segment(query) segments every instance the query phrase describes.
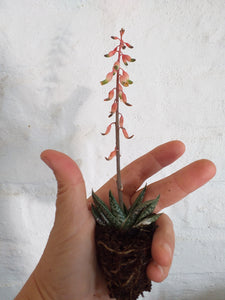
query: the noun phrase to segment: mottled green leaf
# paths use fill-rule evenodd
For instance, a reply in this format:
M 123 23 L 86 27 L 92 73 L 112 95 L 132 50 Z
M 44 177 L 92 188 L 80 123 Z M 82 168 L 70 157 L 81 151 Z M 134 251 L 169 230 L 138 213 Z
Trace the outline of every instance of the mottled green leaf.
M 109 191 L 109 200 L 111 211 L 112 214 L 116 217 L 120 224 L 125 220 L 125 216 L 118 203 L 114 197 L 111 191 Z
M 159 194 L 158 197 L 156 199 L 152 200 L 145 201 L 143 204 L 143 209 L 139 216 L 138 215 L 137 223 L 138 223 L 143 219 L 148 216 L 150 216 L 153 212 L 159 200 L 160 196 Z
M 104 218 L 104 221 L 101 216 L 98 212 L 95 206 L 92 204 L 91 206 L 91 210 L 94 217 L 97 223 L 104 226 L 110 222 L 106 222 Z
M 129 215 L 132 215 L 133 212 L 138 205 L 143 201 L 145 193 L 147 188 L 147 183 L 144 188 L 140 193 L 133 204 L 130 208 L 129 211 Z
M 118 221 L 110 211 L 106 204 L 92 191 L 92 197 L 94 201 L 94 203 L 98 212 L 102 217 L 104 216 L 109 222 L 113 226 L 118 228 L 120 225 L 119 221 Z
M 134 227 L 145 226 L 145 225 L 149 225 L 154 222 L 158 220 L 157 219 L 163 214 L 161 213 L 159 214 L 154 214 L 148 217 L 144 218 L 141 222 L 137 223 Z

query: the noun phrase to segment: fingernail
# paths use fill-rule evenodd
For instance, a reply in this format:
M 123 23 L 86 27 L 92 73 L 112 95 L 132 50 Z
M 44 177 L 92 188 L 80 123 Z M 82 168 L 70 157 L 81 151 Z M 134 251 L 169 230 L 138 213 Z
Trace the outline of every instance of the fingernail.
M 171 260 L 172 256 L 172 250 L 169 244 L 166 243 L 162 245 L 163 249 L 166 251 L 170 258 Z
M 43 155 L 41 155 L 42 162 L 43 160 L 46 164 L 47 166 L 48 164 L 49 168 L 53 169 L 52 168 L 52 165 L 50 161 L 47 159 L 49 158 L 47 158 Z
M 159 265 L 155 262 L 154 261 L 154 265 L 158 270 L 160 274 L 160 277 L 163 277 L 164 274 L 163 267 Z

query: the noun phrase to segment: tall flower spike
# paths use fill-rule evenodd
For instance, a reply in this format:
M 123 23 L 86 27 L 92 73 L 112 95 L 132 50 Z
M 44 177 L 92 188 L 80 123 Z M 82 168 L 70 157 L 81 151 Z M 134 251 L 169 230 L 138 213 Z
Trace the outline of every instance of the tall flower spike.
M 111 72 L 107 74 L 106 79 L 101 82 L 102 86 L 112 80 L 113 77 L 116 73 L 116 85 L 113 89 L 109 91 L 108 96 L 104 101 L 108 101 L 114 99 L 109 116 L 110 117 L 115 116 L 115 122 L 113 122 L 108 126 L 103 134 L 104 135 L 108 134 L 111 130 L 112 124 L 115 124 L 115 132 L 116 144 L 115 151 L 111 152 L 107 160 L 109 160 L 116 156 L 117 176 L 117 185 L 119 205 L 123 211 L 124 209 L 122 197 L 122 187 L 120 171 L 120 132 L 121 130 L 125 138 L 130 138 L 133 136 L 129 136 L 126 130 L 123 125 L 124 121 L 122 116 L 119 110 L 120 100 L 127 106 L 132 106 L 127 101 L 127 97 L 123 90 L 123 86 L 126 87 L 133 83 L 129 78 L 129 74 L 125 70 L 121 68 L 121 62 L 122 60 L 126 66 L 130 62 L 136 61 L 128 55 L 124 54 L 123 50 L 127 48 L 125 47 L 133 48 L 131 45 L 123 40 L 123 36 L 125 31 L 123 28 L 120 31 L 120 37 L 115 36 L 111 36 L 112 39 L 118 41 L 118 45 L 111 51 L 104 56 L 111 57 L 117 53 L 118 55 L 116 60 L 113 65 Z

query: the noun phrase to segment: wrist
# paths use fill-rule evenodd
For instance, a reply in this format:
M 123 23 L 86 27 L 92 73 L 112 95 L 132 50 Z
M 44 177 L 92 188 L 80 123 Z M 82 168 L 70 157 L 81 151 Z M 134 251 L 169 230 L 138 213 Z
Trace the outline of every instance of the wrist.
M 34 274 L 33 272 L 31 275 L 14 300 L 31 300 L 29 299 L 36 300 L 47 300 L 49 299 L 43 296 L 45 295 L 42 295 L 41 291 L 38 286 L 35 279 Z

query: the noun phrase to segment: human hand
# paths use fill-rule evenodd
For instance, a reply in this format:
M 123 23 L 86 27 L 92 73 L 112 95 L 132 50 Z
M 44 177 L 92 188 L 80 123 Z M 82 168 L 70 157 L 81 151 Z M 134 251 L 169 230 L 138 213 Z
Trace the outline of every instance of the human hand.
M 29 299 L 36 300 L 40 299 L 79 300 L 83 299 L 88 300 L 96 299 L 109 300 L 106 285 L 98 266 L 96 259 L 94 236 L 95 221 L 89 209 L 91 198 L 86 200 L 85 184 L 81 173 L 77 165 L 67 155 L 51 150 L 47 150 L 42 153 L 41 158 L 54 172 L 58 185 L 58 192 L 56 204 L 56 212 L 54 225 L 47 244 L 39 263 L 16 299 Z M 213 163 L 207 160 L 200 160 L 191 164 L 171 175 L 148 186 L 145 196 L 146 200 L 153 199 L 160 193 L 160 198 L 155 213 L 175 203 L 210 180 L 215 174 L 215 167 Z M 184 153 L 184 144 L 178 141 L 173 141 L 160 146 L 133 162 L 122 170 L 123 194 L 125 204 L 129 207 L 141 190 L 138 190 L 144 181 L 164 167 L 170 164 Z M 167 215 L 163 214 L 157 221 L 158 227 L 154 235 L 152 246 L 152 260 L 147 269 L 147 274 L 150 279 L 157 282 L 163 281 L 167 276 L 172 262 L 175 241 L 172 222 Z M 95 193 L 108 203 L 108 193 L 110 189 L 116 196 L 116 182 L 114 177 Z

